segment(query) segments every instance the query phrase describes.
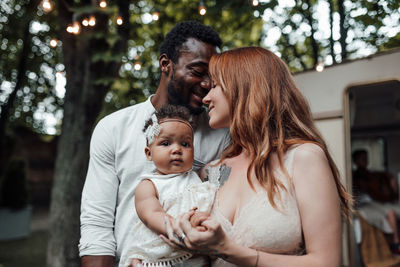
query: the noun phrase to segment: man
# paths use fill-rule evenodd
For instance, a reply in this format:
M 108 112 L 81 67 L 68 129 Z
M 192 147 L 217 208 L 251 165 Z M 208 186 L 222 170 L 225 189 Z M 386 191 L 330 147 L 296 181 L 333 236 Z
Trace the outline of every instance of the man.
M 148 172 L 154 169 L 153 164 L 146 159 L 144 151 L 146 143 L 142 130 L 145 122 L 155 110 L 168 103 L 186 106 L 194 116 L 197 126 L 195 130 L 194 143 L 195 152 L 194 169 L 197 170 L 217 157 L 229 141 L 229 134 L 227 130 L 211 130 L 208 124 L 208 117 L 202 106 L 202 99 L 210 89 L 211 83 L 208 73 L 208 62 L 221 44 L 221 40 L 216 32 L 209 27 L 193 21 L 178 23 L 166 36 L 160 48 L 160 55 L 159 62 L 161 73 L 160 83 L 155 94 L 145 102 L 118 111 L 106 117 L 99 122 L 93 133 L 90 150 L 90 159 L 87 177 L 82 195 L 81 218 L 81 238 L 79 246 L 83 267 L 91 267 L 114 266 L 125 253 L 130 244 L 129 229 L 138 218 L 134 207 L 134 191 L 139 182 L 138 177 L 144 172 Z
M 353 173 L 354 188 L 353 192 L 357 195 L 364 193 L 368 194 L 373 200 L 381 202 L 398 202 L 398 187 L 396 179 L 389 172 L 385 172 L 371 171 L 367 168 L 368 164 L 368 155 L 367 151 L 363 149 L 360 149 L 353 152 L 352 157 L 353 161 L 357 168 Z
M 400 240 L 398 228 L 398 219 L 400 212 L 400 207 L 397 202 L 398 198 L 397 182 L 391 174 L 387 172 L 373 172 L 368 169 L 368 150 L 360 149 L 353 152 L 352 157 L 353 161 L 357 168 L 353 173 L 353 190 L 356 201 L 356 208 L 361 217 L 369 224 L 375 226 L 390 237 L 389 241 L 392 252 L 398 255 L 400 254 Z

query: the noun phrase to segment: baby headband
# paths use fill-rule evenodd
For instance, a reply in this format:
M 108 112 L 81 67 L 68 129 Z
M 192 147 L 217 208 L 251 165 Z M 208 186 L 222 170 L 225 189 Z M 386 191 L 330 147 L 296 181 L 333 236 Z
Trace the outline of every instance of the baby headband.
M 153 124 L 149 125 L 144 134 L 146 134 L 145 135 L 148 145 L 152 144 L 154 141 L 155 137 L 159 135 L 161 131 L 162 127 L 159 125 L 165 122 L 171 121 L 175 121 L 183 123 L 190 127 L 191 128 L 193 134 L 193 129 L 191 125 L 187 121 L 177 118 L 170 118 L 162 119 L 160 123 L 159 123 L 156 115 L 154 113 L 151 117 L 152 123 Z

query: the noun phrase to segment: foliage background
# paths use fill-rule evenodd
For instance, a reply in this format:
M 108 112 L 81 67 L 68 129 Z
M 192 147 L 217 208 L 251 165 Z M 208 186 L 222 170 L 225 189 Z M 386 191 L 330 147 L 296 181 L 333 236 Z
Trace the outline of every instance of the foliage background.
M 101 82 L 107 83 L 107 78 L 112 80 L 105 98 L 101 116 L 123 107 L 142 101 L 147 96 L 155 91 L 159 75 L 158 68 L 158 47 L 164 36 L 177 22 L 184 20 L 198 20 L 216 29 L 220 34 L 224 43 L 222 50 L 240 46 L 257 45 L 267 47 L 281 56 L 288 64 L 293 72 L 311 69 L 320 61 L 330 64 L 400 46 L 399 2 L 395 0 L 381 1 L 353 0 L 323 0 L 263 1 L 257 6 L 252 6 L 251 1 L 241 1 L 235 0 L 221 1 L 209 0 L 204 2 L 207 9 L 206 15 L 202 16 L 198 14 L 199 1 L 184 0 L 178 1 L 156 0 L 158 1 L 129 1 L 129 21 L 131 25 L 129 34 L 128 49 L 122 54 L 113 54 L 109 51 L 93 55 L 93 60 L 117 61 L 123 63 L 117 77 L 104 77 Z M 49 45 L 51 38 L 59 39 L 60 32 L 66 29 L 60 29 L 57 8 L 47 14 L 41 9 L 39 0 L 9 0 L 1 2 L 0 25 L 0 91 L 1 118 L 5 117 L 13 125 L 26 125 L 41 133 L 60 133 L 64 96 L 61 89 L 56 90 L 57 76 L 59 85 L 66 75 L 62 57 L 62 43 L 55 48 Z M 105 38 L 110 45 L 119 38 L 116 28 L 115 20 L 119 13 L 117 1 L 108 1 L 109 30 L 98 33 L 98 38 Z M 70 11 L 79 14 L 94 12 L 93 1 L 67 1 Z M 321 28 L 322 21 L 327 19 L 318 15 L 321 6 L 329 6 L 332 14 L 331 24 Z M 149 21 L 148 16 L 158 11 L 160 15 L 159 21 Z M 141 71 L 134 71 L 133 65 L 137 59 L 142 65 Z M 277 39 L 269 36 L 277 33 L 281 36 Z M 344 9 L 344 14 L 340 14 L 340 4 Z M 12 91 L 16 94 L 15 99 L 10 98 Z M 341 37 L 339 29 L 345 32 Z M 29 36 L 25 33 L 29 27 Z M 26 69 L 19 69 L 24 64 Z

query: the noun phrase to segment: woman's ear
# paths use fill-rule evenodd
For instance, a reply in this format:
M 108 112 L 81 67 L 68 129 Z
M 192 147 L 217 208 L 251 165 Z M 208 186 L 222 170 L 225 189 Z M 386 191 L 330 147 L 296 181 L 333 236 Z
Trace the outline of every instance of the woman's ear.
M 162 73 L 166 75 L 166 76 L 170 76 L 169 75 L 171 71 L 172 66 L 172 62 L 165 53 L 161 55 L 159 59 L 159 65 Z
M 145 152 L 146 158 L 150 161 L 152 161 L 151 151 L 149 147 L 147 145 L 145 148 Z

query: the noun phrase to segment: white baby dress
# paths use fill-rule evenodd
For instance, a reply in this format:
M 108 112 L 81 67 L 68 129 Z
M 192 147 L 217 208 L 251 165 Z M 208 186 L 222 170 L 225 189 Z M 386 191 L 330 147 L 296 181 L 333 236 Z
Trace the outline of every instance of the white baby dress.
M 198 211 L 210 212 L 215 198 L 216 186 L 208 182 L 202 183 L 199 177 L 194 171 L 190 171 L 183 173 L 163 175 L 155 174 L 146 174 L 141 176 L 140 179 L 147 179 L 152 181 L 158 192 L 159 200 L 165 212 L 173 217 L 175 217 L 189 211 L 192 207 L 198 207 Z M 132 245 L 126 257 L 121 259 L 119 267 L 124 267 L 128 266 L 133 258 L 141 259 L 144 267 L 167 266 L 172 266 L 182 262 L 190 258 L 192 254 L 179 250 L 173 248 L 166 243 L 155 233 L 144 225 L 140 218 L 137 223 L 132 228 L 130 233 L 135 241 Z M 193 259 L 193 262 L 187 265 L 194 266 L 198 259 Z M 199 263 L 200 267 L 204 263 Z

